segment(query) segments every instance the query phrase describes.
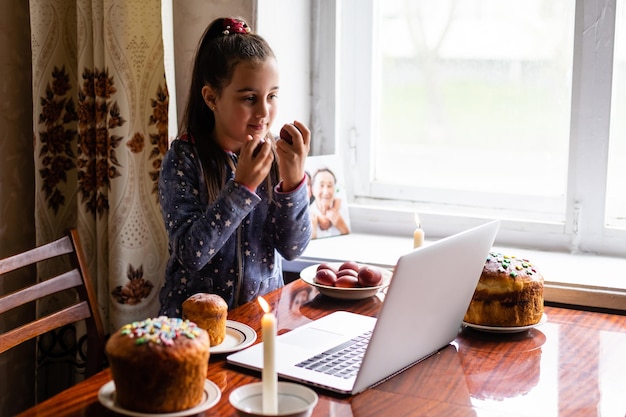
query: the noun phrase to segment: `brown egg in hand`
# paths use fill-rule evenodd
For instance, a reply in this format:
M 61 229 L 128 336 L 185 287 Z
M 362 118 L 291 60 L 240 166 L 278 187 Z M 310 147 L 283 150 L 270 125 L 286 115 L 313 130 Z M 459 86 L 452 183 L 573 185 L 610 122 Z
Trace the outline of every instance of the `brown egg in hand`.
M 280 140 L 281 139 L 285 141 L 291 145 L 292 143 L 293 145 L 293 139 L 291 135 L 283 125 L 279 133 Z M 291 125 L 295 127 L 299 130 L 295 125 L 291 124 Z

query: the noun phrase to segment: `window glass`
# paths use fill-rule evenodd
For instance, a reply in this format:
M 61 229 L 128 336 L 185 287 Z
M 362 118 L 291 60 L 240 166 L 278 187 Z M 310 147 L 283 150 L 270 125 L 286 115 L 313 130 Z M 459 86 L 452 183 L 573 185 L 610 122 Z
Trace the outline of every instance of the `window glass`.
M 568 0 L 464 0 L 418 1 L 387 0 L 379 2 L 379 42 L 375 56 L 380 76 L 378 111 L 380 115 L 375 142 L 373 181 L 425 188 L 519 196 L 556 201 L 556 211 L 562 219 L 565 215 L 565 202 L 570 121 L 575 2 Z
M 606 226 L 615 227 L 626 229 L 626 189 L 623 182 L 626 177 L 626 1 L 617 0 L 616 16 L 613 73 L 610 138 L 608 175 L 607 182 Z

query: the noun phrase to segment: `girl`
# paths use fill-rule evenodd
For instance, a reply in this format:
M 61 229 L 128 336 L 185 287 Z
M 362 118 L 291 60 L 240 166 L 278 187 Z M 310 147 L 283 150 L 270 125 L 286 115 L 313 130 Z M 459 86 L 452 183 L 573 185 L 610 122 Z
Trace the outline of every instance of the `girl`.
M 270 130 L 276 114 L 279 79 L 277 63 L 273 52 L 265 40 L 252 32 L 242 19 L 220 18 L 212 22 L 204 33 L 196 54 L 186 112 L 182 124 L 183 135 L 173 141 L 164 158 L 159 181 L 159 198 L 169 241 L 170 258 L 167 266 L 165 281 L 160 293 L 160 314 L 180 318 L 183 300 L 196 293 L 205 292 L 219 294 L 231 309 L 284 285 L 282 274 L 282 257 L 291 260 L 300 255 L 309 243 L 311 234 L 304 166 L 310 147 L 310 130 L 300 122 L 284 125 L 292 138 L 292 144 L 272 136 Z

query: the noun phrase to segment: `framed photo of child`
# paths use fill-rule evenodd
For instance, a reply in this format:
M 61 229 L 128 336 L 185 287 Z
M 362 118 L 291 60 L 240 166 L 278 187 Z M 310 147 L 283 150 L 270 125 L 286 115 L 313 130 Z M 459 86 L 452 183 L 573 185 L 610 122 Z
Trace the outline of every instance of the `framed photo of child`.
M 309 190 L 310 214 L 313 229 L 312 234 L 313 239 L 342 235 L 350 233 L 350 223 L 346 192 L 343 184 L 343 170 L 339 159 L 336 155 L 308 156 L 306 164 L 306 171 Z

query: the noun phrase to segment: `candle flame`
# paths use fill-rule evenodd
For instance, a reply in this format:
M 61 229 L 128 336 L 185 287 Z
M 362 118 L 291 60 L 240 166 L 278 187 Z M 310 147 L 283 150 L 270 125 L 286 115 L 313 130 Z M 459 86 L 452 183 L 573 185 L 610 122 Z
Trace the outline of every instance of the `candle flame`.
M 421 223 L 419 217 L 420 216 L 416 213 L 414 214 L 415 220 L 415 224 L 416 222 L 417 227 L 421 227 Z
M 257 298 L 258 302 L 265 313 L 269 313 L 270 311 L 270 307 L 266 300 L 264 300 L 264 298 L 260 296 Z

